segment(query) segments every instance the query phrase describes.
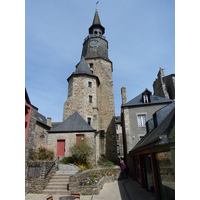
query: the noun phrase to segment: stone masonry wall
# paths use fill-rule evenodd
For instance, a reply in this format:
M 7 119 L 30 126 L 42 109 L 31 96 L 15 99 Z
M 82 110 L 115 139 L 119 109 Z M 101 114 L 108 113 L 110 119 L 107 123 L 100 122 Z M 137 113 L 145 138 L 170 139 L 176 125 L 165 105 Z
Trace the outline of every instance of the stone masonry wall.
M 40 146 L 46 146 L 47 144 L 48 137 L 48 133 L 47 131 L 51 128 L 47 128 L 47 126 L 37 123 L 35 127 L 35 131 L 34 142 L 36 146 L 37 149 Z
M 27 170 L 27 175 L 26 179 L 27 187 L 27 192 L 35 193 L 42 193 L 42 192 L 45 188 L 51 178 L 55 173 L 57 168 L 57 165 L 55 165 L 49 173 L 47 177 L 45 179 L 45 175 L 47 172 L 51 167 L 53 162 L 32 162 L 28 161 L 30 162 L 26 162 Z
M 96 128 L 95 123 L 93 115 L 95 114 L 93 110 L 97 107 L 97 87 L 96 78 L 91 77 L 83 75 L 82 75 L 78 77 L 72 77 L 69 82 L 69 91 L 68 98 L 64 105 L 63 118 L 63 120 L 67 119 L 68 117 L 76 111 L 83 117 L 83 118 L 87 123 L 87 118 L 91 118 L 91 125 L 95 130 Z M 90 104 L 89 100 L 89 96 L 92 96 L 92 101 Z M 91 82 L 91 87 L 88 87 L 88 82 Z M 95 119 L 97 120 L 97 116 L 94 117 L 96 117 Z
M 93 74 L 99 77 L 100 83 L 99 87 L 97 88 L 98 92 L 97 94 L 98 116 L 98 131 L 103 130 L 105 131 L 105 140 L 104 142 L 105 152 L 104 152 L 109 159 L 114 162 L 117 163 L 117 144 L 116 139 L 115 120 L 114 99 L 113 87 L 112 70 L 112 63 L 100 58 L 96 58 L 98 59 L 87 59 L 86 61 L 89 65 L 89 63 L 93 63 Z
M 35 128 L 37 116 L 37 109 L 33 107 L 32 111 L 31 112 L 31 116 L 29 126 L 27 141 L 25 151 L 25 193 L 27 193 L 28 189 L 27 175 L 28 171 L 27 162 L 29 158 L 29 154 L 31 149 L 35 148 L 34 141 Z
M 98 194 L 103 186 L 104 184 L 104 183 L 116 180 L 118 180 L 121 178 L 120 175 L 121 171 L 119 166 L 116 166 L 112 168 L 106 167 L 100 167 L 96 169 L 87 170 L 80 173 L 74 174 L 76 175 L 71 175 L 69 181 L 70 181 L 69 185 L 69 189 L 71 193 L 91 194 Z M 107 172 L 109 171 L 111 172 L 113 176 L 103 177 L 105 178 L 96 185 L 98 186 L 79 186 L 79 184 L 80 180 L 88 177 L 92 174 L 96 172 L 100 172 L 105 173 L 103 172 Z M 100 188 L 99 186 L 100 184 Z
M 90 117 L 91 119 L 91 126 L 98 131 L 105 130 L 105 136 L 103 144 L 105 146 L 100 150 L 105 149 L 104 153 L 112 161 L 116 163 L 118 159 L 117 156 L 117 145 L 116 138 L 115 121 L 114 98 L 113 88 L 112 71 L 112 63 L 100 58 L 96 59 L 86 59 L 87 64 L 93 63 L 93 74 L 99 77 L 100 85 L 97 85 L 96 78 L 93 78 L 86 76 L 81 75 L 77 77 L 76 76 L 72 77 L 69 81 L 68 92 L 68 98 L 64 105 L 63 116 L 63 120 L 64 120 L 76 111 L 87 121 L 87 118 Z M 88 81 L 92 82 L 92 86 L 90 89 L 88 86 Z M 89 103 L 89 95 L 93 96 L 92 97 L 92 103 Z
M 95 151 L 96 149 L 96 155 L 100 154 L 99 153 L 98 148 L 99 150 L 98 141 L 98 136 L 97 134 L 96 141 L 96 147 L 95 149 L 94 135 L 96 133 L 92 132 L 88 132 L 84 133 L 82 132 L 78 133 L 79 132 L 75 133 L 54 133 L 56 134 L 50 133 L 48 136 L 48 146 L 56 150 L 57 148 L 57 140 L 65 140 L 65 156 L 67 157 L 71 156 L 70 149 L 76 142 L 76 134 L 84 134 L 84 138 L 85 136 L 89 141 L 89 142 L 92 146 L 94 150 L 93 154 L 90 158 L 90 162 L 94 164 L 95 162 Z

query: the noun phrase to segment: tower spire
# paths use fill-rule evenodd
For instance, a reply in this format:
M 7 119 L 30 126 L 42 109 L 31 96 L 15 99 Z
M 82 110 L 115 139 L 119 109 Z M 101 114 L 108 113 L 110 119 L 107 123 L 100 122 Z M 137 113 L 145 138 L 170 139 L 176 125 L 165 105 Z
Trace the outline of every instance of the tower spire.
M 92 25 L 89 29 L 89 34 L 94 34 L 93 31 L 94 33 L 94 29 L 98 29 L 101 30 L 102 36 L 105 32 L 105 29 L 101 24 L 99 16 L 97 9 L 96 9 Z
M 99 2 L 100 1 L 96 1 L 96 12 L 97 10 L 97 5 Z

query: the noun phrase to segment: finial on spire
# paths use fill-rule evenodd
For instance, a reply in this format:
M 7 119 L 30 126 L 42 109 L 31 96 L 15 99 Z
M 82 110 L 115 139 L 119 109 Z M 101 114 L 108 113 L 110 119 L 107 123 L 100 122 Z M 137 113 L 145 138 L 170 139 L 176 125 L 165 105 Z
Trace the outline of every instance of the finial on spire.
M 96 3 L 96 11 L 97 9 L 97 5 L 99 2 L 99 0 L 97 0 Z

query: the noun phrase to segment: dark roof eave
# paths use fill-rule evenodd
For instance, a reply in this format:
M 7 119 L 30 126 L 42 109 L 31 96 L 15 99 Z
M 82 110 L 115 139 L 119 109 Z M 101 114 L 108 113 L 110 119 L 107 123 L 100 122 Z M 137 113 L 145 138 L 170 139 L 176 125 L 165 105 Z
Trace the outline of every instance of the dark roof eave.
M 150 144 L 149 145 L 138 148 L 139 149 L 129 151 L 129 155 L 131 156 L 139 154 L 144 154 L 141 152 L 149 150 L 147 151 L 151 152 L 154 152 L 154 149 L 160 147 L 165 147 L 169 145 L 169 141 L 168 143 L 166 143 L 162 144 L 164 143 L 160 144 L 161 143 L 155 144 L 155 142 Z M 156 152 L 158 152 L 157 150 Z
M 138 146 L 140 147 L 135 149 L 133 148 L 130 152 L 130 153 L 138 150 L 142 148 L 142 149 L 147 147 L 147 146 L 151 145 L 160 140 L 162 140 L 163 137 L 159 136 L 153 140 L 149 142 L 144 145 Z
M 171 103 L 174 101 L 172 100 L 170 101 L 162 102 L 148 103 L 139 104 L 131 105 L 122 105 L 121 107 L 125 108 L 130 107 L 134 107 L 147 106 L 161 104 L 166 104 Z
M 92 75 L 85 73 L 76 74 L 72 73 L 70 76 L 70 77 L 67 78 L 68 83 L 69 81 L 69 79 L 74 76 L 77 77 L 81 75 L 88 76 L 92 77 L 97 79 L 98 84 L 100 84 L 100 81 L 98 77 L 94 75 Z
M 52 130 L 48 131 L 49 134 L 54 133 L 72 133 L 77 132 L 75 133 L 86 132 L 96 132 L 95 128 L 94 130 L 80 130 L 66 131 L 50 131 Z

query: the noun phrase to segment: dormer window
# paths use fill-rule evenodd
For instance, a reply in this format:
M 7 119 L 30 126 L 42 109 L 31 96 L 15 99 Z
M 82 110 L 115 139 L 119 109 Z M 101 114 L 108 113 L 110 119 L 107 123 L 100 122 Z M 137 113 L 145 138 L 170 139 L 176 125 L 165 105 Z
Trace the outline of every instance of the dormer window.
M 143 96 L 144 103 L 149 103 L 148 96 L 149 95 L 145 94 Z
M 143 103 L 150 103 L 151 101 L 151 92 L 147 89 L 142 93 Z

